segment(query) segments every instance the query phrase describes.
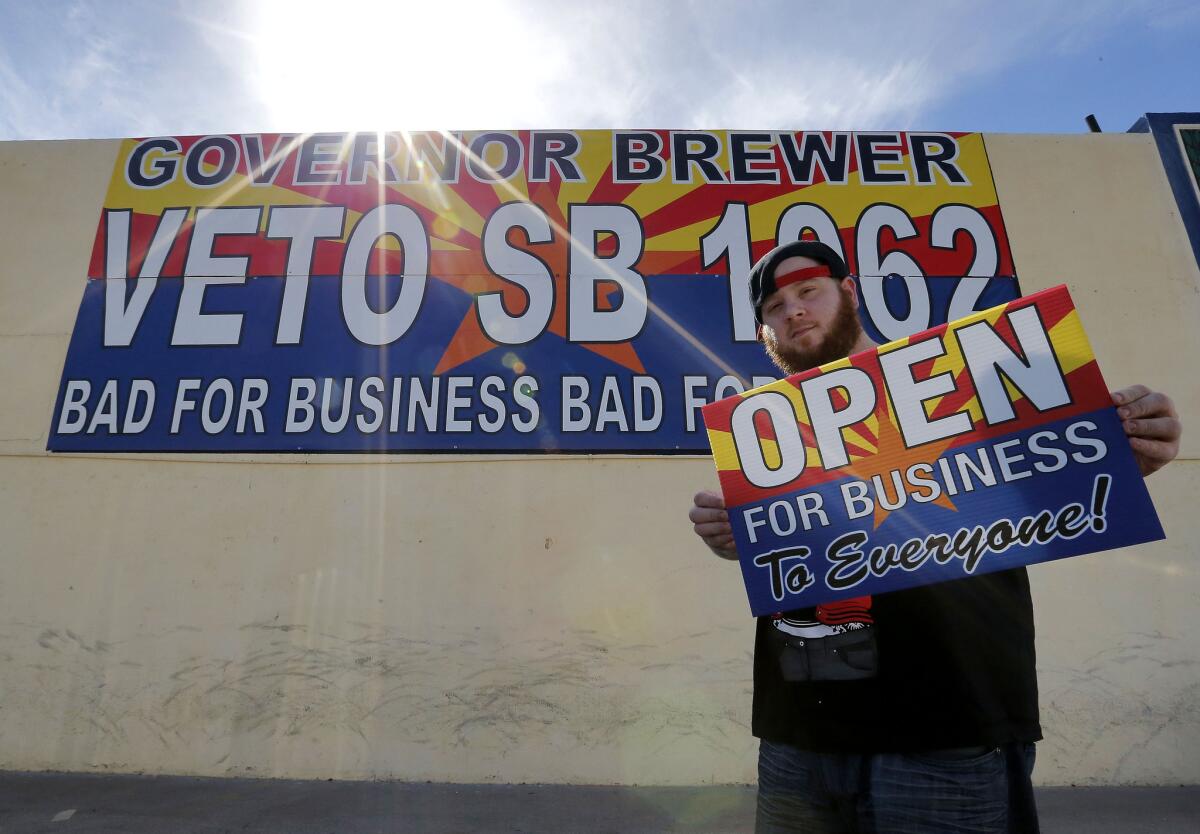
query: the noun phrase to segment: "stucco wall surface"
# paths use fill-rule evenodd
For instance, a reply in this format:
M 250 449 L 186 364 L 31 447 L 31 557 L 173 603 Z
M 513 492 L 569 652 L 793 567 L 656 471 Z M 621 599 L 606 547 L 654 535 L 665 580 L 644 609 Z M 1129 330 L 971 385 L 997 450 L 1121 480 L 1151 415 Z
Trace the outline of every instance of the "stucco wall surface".
M 0 768 L 463 781 L 685 784 L 753 781 L 755 744 L 749 733 L 752 629 L 736 567 L 711 557 L 694 539 L 684 517 L 693 491 L 716 482 L 708 459 L 492 457 L 65 456 L 42 451 L 116 142 L 0 144 L 0 526 L 4 530 L 0 598 Z M 1200 783 L 1200 578 L 1196 559 L 1199 432 L 1186 434 L 1181 461 L 1148 482 L 1170 538 L 1158 544 L 1033 568 L 1044 726 L 1037 776 L 1044 783 Z M 985 137 L 1017 267 L 1025 291 L 1069 283 L 1110 385 L 1144 382 L 1173 394 L 1187 422 L 1200 404 L 1193 358 L 1200 354 L 1200 280 L 1153 144 L 1147 135 Z

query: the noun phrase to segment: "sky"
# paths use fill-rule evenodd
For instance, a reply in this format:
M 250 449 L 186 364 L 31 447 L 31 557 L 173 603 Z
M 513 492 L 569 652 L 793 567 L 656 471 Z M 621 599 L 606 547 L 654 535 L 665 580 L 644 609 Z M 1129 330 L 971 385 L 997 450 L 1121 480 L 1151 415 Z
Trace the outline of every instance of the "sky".
M 570 3 L 553 0 L 330 2 L 243 2 L 2 0 L 4 20 L 0 38 L 0 140 L 83 138 L 290 131 L 564 128 L 912 129 L 1050 133 L 1086 132 L 1085 115 L 1094 114 L 1105 131 L 1125 131 L 1145 112 L 1200 111 L 1200 68 L 1194 58 L 1200 39 L 1200 5 L 1192 0 L 1107 0 L 978 2 L 923 0 L 905 3 L 670 0 Z

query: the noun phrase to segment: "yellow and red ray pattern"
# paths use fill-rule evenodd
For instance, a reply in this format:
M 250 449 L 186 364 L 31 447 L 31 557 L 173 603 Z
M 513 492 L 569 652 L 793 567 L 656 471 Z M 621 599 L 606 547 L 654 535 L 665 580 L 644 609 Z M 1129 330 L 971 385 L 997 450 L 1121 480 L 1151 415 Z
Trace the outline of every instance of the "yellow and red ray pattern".
M 575 204 L 621 203 L 633 209 L 642 221 L 645 243 L 637 268 L 644 276 L 699 273 L 722 276 L 728 268 L 723 258 L 704 269 L 700 254 L 700 238 L 712 230 L 731 201 L 747 204 L 751 255 L 756 258 L 774 245 L 780 214 L 798 201 L 819 204 L 836 224 L 850 267 L 856 267 L 855 225 L 866 206 L 884 199 L 903 207 L 919 231 L 917 238 L 898 240 L 884 231 L 881 246 L 911 254 L 932 274 L 965 274 L 974 252 L 968 240 L 957 241 L 954 250 L 929 245 L 929 218 L 938 207 L 951 202 L 972 205 L 985 215 L 998 240 L 1000 274 L 1011 274 L 1012 265 L 982 140 L 978 134 L 952 134 L 961 149 L 956 161 L 971 182 L 967 186 L 931 185 L 893 189 L 825 181 L 818 167 L 812 185 L 791 184 L 782 150 L 776 143 L 771 152 L 781 182 L 745 184 L 672 181 L 670 174 L 655 182 L 621 183 L 613 181 L 613 131 L 579 131 L 580 149 L 573 159 L 583 176 L 583 182 L 564 181 L 556 167 L 550 166 L 550 182 L 527 182 L 523 167 L 504 181 L 470 172 L 468 146 L 479 133 L 402 134 L 395 166 L 402 180 L 408 175 L 410 149 L 425 142 L 444 155 L 459 153 L 458 175 L 444 182 L 434 175 L 435 162 L 414 168 L 420 175 L 412 181 L 380 182 L 378 168 L 369 166 L 362 184 L 295 185 L 300 137 L 262 135 L 264 151 L 282 148 L 286 153 L 271 185 L 255 182 L 243 153 L 232 176 L 217 187 L 199 188 L 178 177 L 158 188 L 135 188 L 126 178 L 124 165 L 140 140 L 125 140 L 117 157 L 104 207 L 133 210 L 129 272 L 136 275 L 162 211 L 169 207 L 248 206 L 263 208 L 258 235 L 219 237 L 213 254 L 248 257 L 251 276 L 281 275 L 285 269 L 288 242 L 266 238 L 266 217 L 271 206 L 338 205 L 347 211 L 343 236 L 316 242 L 312 274 L 340 275 L 349 234 L 365 213 L 385 202 L 408 206 L 421 218 L 430 242 L 430 276 L 474 297 L 501 292 L 507 311 L 517 315 L 526 305 L 525 291 L 490 272 L 482 256 L 482 234 L 488 218 L 505 201 L 530 201 L 545 211 L 554 232 L 551 243 L 512 242 L 546 262 L 554 276 L 555 302 L 548 332 L 566 339 L 570 207 Z M 499 347 L 484 334 L 473 308 L 465 314 L 438 363 L 436 373 L 445 372 Z M 582 345 L 633 372 L 645 372 L 644 361 L 629 343 Z M 381 240 L 369 269 L 378 273 L 399 273 L 403 267 L 403 253 L 394 239 Z M 194 211 L 171 249 L 162 274 L 169 277 L 183 274 Z M 104 272 L 103 221 L 98 229 L 89 275 L 98 279 Z M 730 180 L 729 131 L 713 131 L 723 146 L 714 163 Z M 163 154 L 179 164 L 201 137 L 176 137 L 180 151 Z M 616 284 L 599 283 L 595 305 L 611 310 Z M 660 130 L 662 160 L 671 169 L 671 131 Z M 203 155 L 199 168 L 211 175 L 220 159 Z M 341 162 L 350 153 L 351 136 L 330 135 L 341 143 Z M 498 154 L 486 153 L 477 169 L 499 166 Z M 513 132 L 529 156 L 530 131 Z M 907 135 L 899 134 L 904 163 L 911 159 Z M 611 253 L 612 240 L 599 240 L 600 257 Z M 850 174 L 858 170 L 851 140 Z
M 567 336 L 567 275 L 571 245 L 568 234 L 567 203 L 560 198 L 561 181 L 527 183 L 521 173 L 511 181 L 492 184 L 496 199 L 493 209 L 502 203 L 520 199 L 534 203 L 545 211 L 553 233 L 553 239 L 549 243 L 532 244 L 527 240 L 514 241 L 550 266 L 554 280 L 555 298 L 548 331 L 565 340 Z M 431 274 L 458 286 L 474 297 L 484 293 L 501 292 L 506 310 L 515 315 L 523 310 L 527 300 L 521 288 L 492 274 L 482 259 L 481 232 L 467 252 L 448 255 L 444 259 L 434 258 L 431 264 Z M 486 335 L 472 307 L 464 317 L 435 369 L 435 373 L 446 372 L 499 346 Z M 584 344 L 586 348 L 636 373 L 645 373 L 644 365 L 631 344 Z M 595 300 L 598 309 L 612 309 L 611 295 L 616 289 L 615 283 L 607 287 L 602 283 Z M 601 240 L 600 253 L 605 254 L 605 242 Z

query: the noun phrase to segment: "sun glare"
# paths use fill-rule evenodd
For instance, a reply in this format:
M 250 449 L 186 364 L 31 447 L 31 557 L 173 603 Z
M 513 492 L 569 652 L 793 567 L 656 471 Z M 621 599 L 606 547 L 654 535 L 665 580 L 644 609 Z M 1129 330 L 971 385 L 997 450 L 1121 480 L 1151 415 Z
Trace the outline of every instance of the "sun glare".
M 297 0 L 286 3 L 262 3 L 251 6 L 250 28 L 255 53 L 251 62 L 254 81 L 270 110 L 270 124 L 284 130 L 446 129 L 515 126 L 537 116 L 526 104 L 536 95 L 537 78 L 553 77 L 554 49 L 539 48 L 535 22 L 526 20 L 517 8 L 502 2 L 456 3 L 452 6 L 407 2 L 320 3 Z M 524 101 L 520 113 L 510 113 L 514 101 Z

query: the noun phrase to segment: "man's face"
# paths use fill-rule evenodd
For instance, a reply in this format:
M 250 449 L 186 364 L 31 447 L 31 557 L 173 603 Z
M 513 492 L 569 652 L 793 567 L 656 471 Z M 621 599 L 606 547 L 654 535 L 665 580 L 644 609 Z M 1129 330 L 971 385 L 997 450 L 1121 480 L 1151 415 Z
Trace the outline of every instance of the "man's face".
M 852 280 L 821 277 L 786 283 L 787 273 L 821 264 L 803 256 L 783 260 L 775 270 L 776 282 L 785 284 L 765 299 L 761 312 L 763 324 L 762 337 L 767 351 L 773 362 L 787 373 L 795 373 L 848 356 L 862 332 L 857 313 L 857 298 Z

